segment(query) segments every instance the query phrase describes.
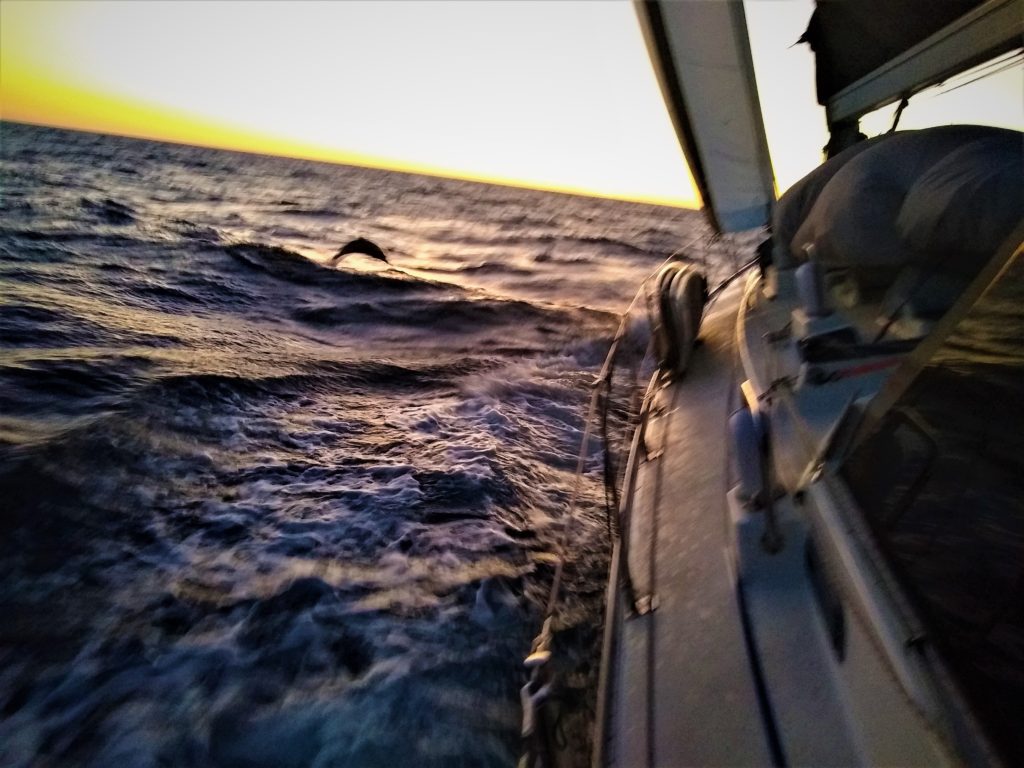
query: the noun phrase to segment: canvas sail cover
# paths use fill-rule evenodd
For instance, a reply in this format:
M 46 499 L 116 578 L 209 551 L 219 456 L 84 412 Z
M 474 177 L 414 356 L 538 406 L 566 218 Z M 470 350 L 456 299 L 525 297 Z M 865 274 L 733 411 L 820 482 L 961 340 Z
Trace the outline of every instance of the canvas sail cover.
M 819 2 L 800 41 L 808 43 L 815 53 L 817 97 L 820 104 L 827 104 L 829 99 L 845 88 L 983 3 L 984 0 L 858 0 L 854 2 Z
M 655 0 L 636 4 L 638 16 L 666 104 L 712 225 L 718 232 L 735 232 L 763 226 L 769 222 L 774 201 L 774 182 L 757 93 L 742 3 L 737 0 L 725 2 L 673 2 L 669 0 Z

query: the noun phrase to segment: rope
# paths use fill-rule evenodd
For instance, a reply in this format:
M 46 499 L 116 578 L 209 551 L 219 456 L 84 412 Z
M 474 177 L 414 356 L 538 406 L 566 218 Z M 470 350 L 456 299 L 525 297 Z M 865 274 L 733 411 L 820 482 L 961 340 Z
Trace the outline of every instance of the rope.
M 888 132 L 890 134 L 895 133 L 896 130 L 904 110 L 909 104 L 909 98 L 904 95 L 901 99 L 895 112 L 892 124 Z

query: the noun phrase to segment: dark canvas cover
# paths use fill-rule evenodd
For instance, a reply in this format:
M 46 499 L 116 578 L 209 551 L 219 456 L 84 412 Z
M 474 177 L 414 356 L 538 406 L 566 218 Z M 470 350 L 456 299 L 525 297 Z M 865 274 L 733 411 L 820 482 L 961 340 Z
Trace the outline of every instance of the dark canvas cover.
M 815 53 L 818 103 L 825 104 L 833 95 L 878 67 L 933 34 L 983 2 L 983 0 L 833 0 L 818 2 L 807 29 L 799 41 L 808 43 Z

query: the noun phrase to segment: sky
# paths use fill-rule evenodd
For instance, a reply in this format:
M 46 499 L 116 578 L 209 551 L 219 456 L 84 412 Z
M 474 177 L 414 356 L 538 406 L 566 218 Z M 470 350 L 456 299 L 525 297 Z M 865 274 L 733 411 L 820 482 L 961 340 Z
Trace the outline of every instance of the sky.
M 629 2 L 461 2 L 303 2 L 162 2 L 3 0 L 0 4 L 0 118 L 228 148 L 368 165 L 697 207 L 698 201 L 654 78 L 633 8 Z M 794 46 L 813 8 L 808 0 L 747 0 L 746 9 L 769 143 L 780 191 L 817 165 L 825 138 L 823 113 L 814 100 L 812 59 L 806 46 Z M 977 115 L 979 103 L 995 111 L 994 123 L 1024 125 L 1019 67 L 997 83 L 985 82 L 990 93 L 935 97 L 940 112 Z M 935 119 L 913 99 L 902 124 Z

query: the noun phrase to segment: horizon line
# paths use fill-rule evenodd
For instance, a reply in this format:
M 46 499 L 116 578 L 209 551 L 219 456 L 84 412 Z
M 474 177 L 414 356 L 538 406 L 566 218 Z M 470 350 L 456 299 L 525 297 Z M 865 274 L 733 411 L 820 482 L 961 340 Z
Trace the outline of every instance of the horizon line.
M 341 150 L 320 149 L 315 147 L 276 151 L 235 146 L 213 140 L 205 143 L 133 132 L 85 127 L 56 120 L 47 121 L 6 116 L 0 104 L 0 121 L 32 127 L 46 128 L 143 141 L 269 157 L 275 157 L 423 176 L 581 197 L 602 199 L 628 203 L 657 206 L 697 212 L 701 210 L 681 198 L 670 198 L 659 196 L 604 192 L 571 185 L 552 184 L 521 179 L 496 177 L 410 162 L 361 156 Z M 262 138 L 257 134 L 250 134 L 250 138 L 258 142 Z M 268 137 L 264 140 L 275 141 Z

